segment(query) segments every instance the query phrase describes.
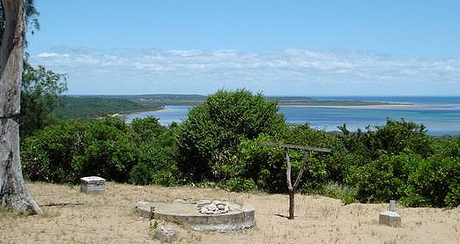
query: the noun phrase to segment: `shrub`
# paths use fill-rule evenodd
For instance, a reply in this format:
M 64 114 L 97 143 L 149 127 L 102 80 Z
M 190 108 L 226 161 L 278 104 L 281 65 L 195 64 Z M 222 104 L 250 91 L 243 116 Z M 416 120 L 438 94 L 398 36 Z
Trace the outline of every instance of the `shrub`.
M 323 184 L 329 181 L 341 181 L 351 158 L 347 156 L 346 150 L 341 143 L 336 137 L 325 132 L 312 129 L 306 125 L 292 125 L 285 128 L 278 137 L 273 137 L 263 134 L 254 139 L 247 139 L 242 142 L 239 147 L 233 162 L 234 168 L 237 176 L 253 179 L 258 188 L 271 192 L 286 192 L 285 153 L 282 148 L 274 147 L 262 146 L 260 142 L 278 142 L 308 146 L 323 147 L 332 148 L 332 154 L 318 153 L 308 153 L 308 157 L 304 174 L 299 188 L 304 192 L 322 188 Z M 304 151 L 294 150 L 290 150 L 290 154 L 292 174 L 295 178 L 301 169 L 301 162 L 304 157 Z
M 176 130 L 175 128 L 171 128 L 164 133 L 158 136 L 157 139 L 141 145 L 139 160 L 139 163 L 133 167 L 130 173 L 130 182 L 136 184 L 153 184 L 167 186 L 175 185 L 179 183 L 180 173 L 177 168 L 177 164 L 175 159 L 177 154 L 177 147 L 174 140 Z
M 316 194 L 342 200 L 345 204 L 348 204 L 356 201 L 357 192 L 356 188 L 334 182 L 329 182 L 325 184 L 320 188 L 320 189 L 308 192 L 303 192 L 305 193 Z
M 359 130 L 355 133 L 352 133 L 347 130 L 345 125 L 338 128 L 342 130 L 342 134 L 341 138 L 346 148 L 351 152 L 357 155 L 362 155 L 362 159 L 361 163 L 364 164 L 372 160 L 378 159 L 382 154 L 397 155 L 403 152 L 410 153 L 415 153 L 420 155 L 425 158 L 432 154 L 433 151 L 431 138 L 426 133 L 426 129 L 423 125 L 419 125 L 415 123 L 402 120 L 398 121 L 388 119 L 385 126 L 376 126 L 374 131 L 368 125 L 366 133 Z
M 416 170 L 410 175 L 406 192 L 406 196 L 401 200 L 405 205 L 412 206 L 424 206 L 445 207 L 443 206 L 455 207 L 459 205 L 460 201 L 460 157 L 450 157 L 446 158 L 438 155 L 437 155 L 421 161 Z
M 75 183 L 81 175 L 82 167 L 83 154 L 85 146 L 84 137 L 90 126 L 87 122 L 79 120 L 73 120 L 46 127 L 44 130 L 39 131 L 36 135 L 26 138 L 21 149 L 21 154 L 23 170 L 25 177 L 31 180 L 37 180 L 62 183 L 64 182 Z
M 24 172 L 29 179 L 63 183 L 77 183 L 80 177 L 91 175 L 97 175 L 107 179 L 122 182 L 130 181 L 136 184 L 148 184 L 173 185 L 178 183 L 180 175 L 177 169 L 176 159 L 177 155 L 177 146 L 175 142 L 177 127 L 168 128 L 161 126 L 156 118 L 136 119 L 130 127 L 121 118 L 107 117 L 91 121 L 71 120 L 63 122 L 47 127 L 33 136 L 27 138 L 22 146 L 22 153 Z
M 414 154 L 409 155 L 405 154 L 401 154 L 396 156 L 388 155 L 381 155 L 379 159 L 373 161 L 363 166 L 356 166 L 351 168 L 350 173 L 347 177 L 347 183 L 352 186 L 356 187 L 357 191 L 357 200 L 364 202 L 386 202 L 392 199 L 398 199 L 404 196 L 409 176 L 414 171 L 421 159 L 420 155 Z
M 72 120 L 60 123 L 47 127 L 33 136 L 27 138 L 22 146 L 22 152 L 23 166 L 25 174 L 29 179 L 63 183 L 77 183 L 80 177 L 91 175 L 98 175 L 107 179 L 124 182 L 128 179 L 128 175 L 133 165 L 137 162 L 138 148 L 130 136 L 129 129 L 120 118 L 106 118 L 89 122 L 78 120 Z
M 146 185 L 151 184 L 165 186 L 172 186 L 178 183 L 176 174 L 177 170 L 158 169 L 160 164 L 160 163 L 156 162 L 152 162 L 146 163 L 147 162 L 142 162 L 135 165 L 132 169 L 130 173 L 130 182 L 134 184 L 142 185 Z
M 226 189 L 231 191 L 240 192 L 245 192 L 257 190 L 257 187 L 253 180 L 250 178 L 244 178 L 236 177 L 238 178 L 233 178 L 229 180 L 227 180 L 223 186 Z
M 232 157 L 242 140 L 256 138 L 260 133 L 276 134 L 284 124 L 284 119 L 281 115 L 277 114 L 278 106 L 276 102 L 267 100 L 260 94 L 252 95 L 249 91 L 243 90 L 239 90 L 232 92 L 221 90 L 208 98 L 205 103 L 197 106 L 190 110 L 188 117 L 180 127 L 178 138 L 178 142 L 181 154 L 180 166 L 180 170 L 185 173 L 187 177 L 193 180 L 211 179 L 212 180 L 228 180 L 231 176 L 227 174 L 231 171 Z
M 313 152 L 309 154 L 309 160 L 306 166 L 306 171 L 305 180 L 307 184 L 303 187 L 316 188 L 321 187 L 323 183 L 330 181 L 342 183 L 344 177 L 347 173 L 349 167 L 355 164 L 356 155 L 350 154 L 338 137 L 330 133 L 323 131 L 310 128 L 307 124 L 303 125 L 291 125 L 284 132 L 281 140 L 286 143 L 293 144 L 315 147 L 319 147 L 331 149 L 331 153 L 319 153 Z M 299 155 L 298 160 L 301 160 L 302 155 Z M 302 154 L 304 153 L 296 152 Z
M 460 201 L 460 192 L 459 188 L 460 178 L 460 137 L 452 138 L 451 137 L 436 139 L 429 137 L 424 126 L 402 120 L 396 121 L 389 119 L 386 125 L 372 130 L 368 127 L 366 132 L 359 131 L 355 133 L 349 132 L 345 126 L 341 126 L 342 134 L 340 138 L 348 150 L 356 156 L 362 155 L 358 165 L 352 167 L 347 177 L 347 182 L 357 188 L 357 199 L 363 202 L 387 201 L 391 199 L 401 199 L 401 203 L 408 206 L 434 206 L 438 207 L 449 206 L 457 206 Z
M 257 188 L 270 192 L 286 192 L 286 180 L 284 155 L 282 149 L 273 147 L 262 146 L 260 142 L 273 141 L 272 137 L 262 134 L 260 136 L 254 139 L 246 139 L 239 146 L 234 158 L 233 164 L 236 165 L 237 170 L 235 176 L 251 179 L 256 184 Z M 293 171 L 295 172 L 297 164 L 293 164 Z
M 161 134 L 165 133 L 167 129 L 165 127 L 161 126 L 157 118 L 149 116 L 146 118 L 136 118 L 132 121 L 130 125 L 135 134 L 138 136 L 139 143 L 140 143 L 157 139 Z
M 90 128 L 85 135 L 84 140 L 85 145 L 83 155 L 80 156 L 82 165 L 81 172 L 82 175 L 98 175 L 109 180 L 124 182 L 128 180 L 130 170 L 137 162 L 139 152 L 139 148 L 133 140 L 129 130 L 122 119 L 116 118 L 109 117 L 90 122 Z
M 143 185 L 151 184 L 153 182 L 154 174 L 155 174 L 148 163 L 138 163 L 131 169 L 130 174 L 130 182 L 134 184 Z
M 408 122 L 403 120 L 399 121 L 388 119 L 386 125 L 382 127 L 378 127 L 373 136 L 374 138 L 370 142 L 371 148 L 383 150 L 386 153 L 396 155 L 404 151 L 409 151 L 420 155 L 425 158 L 433 153 L 431 139 L 426 133 L 427 131 L 425 125 L 419 125 L 413 122 Z

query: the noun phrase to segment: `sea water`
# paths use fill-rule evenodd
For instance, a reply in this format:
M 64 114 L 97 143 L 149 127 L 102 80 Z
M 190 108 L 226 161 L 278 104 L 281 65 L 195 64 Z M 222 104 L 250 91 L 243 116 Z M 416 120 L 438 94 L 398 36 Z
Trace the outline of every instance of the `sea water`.
M 301 106 L 280 106 L 280 113 L 284 115 L 288 123 L 297 124 L 303 124 L 308 123 L 311 127 L 328 131 L 338 130 L 337 127 L 346 123 L 348 129 L 353 131 L 359 128 L 363 129 L 367 126 L 380 126 L 386 123 L 387 118 L 398 120 L 402 119 L 425 125 L 430 135 L 456 135 L 460 134 L 460 97 L 313 97 L 318 100 L 339 101 L 354 101 L 383 102 L 403 104 L 410 104 L 414 106 Z M 153 116 L 159 118 L 161 124 L 167 125 L 173 122 L 180 122 L 187 118 L 188 111 L 193 107 L 189 106 L 166 106 L 164 110 L 137 113 L 126 116 L 128 122 L 135 118 L 141 118 L 149 116 Z

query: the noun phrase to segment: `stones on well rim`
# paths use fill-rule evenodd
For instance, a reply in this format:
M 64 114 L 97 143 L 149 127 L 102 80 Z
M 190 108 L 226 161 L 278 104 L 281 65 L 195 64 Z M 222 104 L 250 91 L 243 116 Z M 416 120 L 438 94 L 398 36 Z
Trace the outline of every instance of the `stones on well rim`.
M 105 192 L 105 179 L 102 178 L 97 176 L 88 176 L 90 177 L 86 177 L 80 178 L 80 183 L 81 181 L 80 188 L 81 192 L 83 192 L 87 194 L 101 194 Z
M 230 211 L 230 207 L 228 202 L 215 201 L 207 200 L 200 200 L 202 201 L 198 201 L 196 205 L 199 213 L 204 214 L 210 215 L 215 214 L 222 214 L 226 213 Z
M 202 206 L 211 204 L 211 200 L 201 200 L 196 203 L 198 207 L 202 207 Z

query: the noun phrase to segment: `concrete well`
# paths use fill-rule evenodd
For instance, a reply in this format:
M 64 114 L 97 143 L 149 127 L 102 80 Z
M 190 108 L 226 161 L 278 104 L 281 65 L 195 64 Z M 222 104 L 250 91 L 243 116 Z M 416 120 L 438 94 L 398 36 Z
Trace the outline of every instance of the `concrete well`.
M 189 201 L 175 201 L 173 202 L 138 202 L 136 206 L 136 212 L 143 217 L 174 222 L 199 231 L 209 231 L 228 232 L 237 231 L 253 227 L 255 223 L 254 218 L 254 208 L 249 205 L 241 205 L 233 203 L 229 204 L 230 211 L 226 213 L 209 215 L 199 213 L 197 206 L 197 202 Z

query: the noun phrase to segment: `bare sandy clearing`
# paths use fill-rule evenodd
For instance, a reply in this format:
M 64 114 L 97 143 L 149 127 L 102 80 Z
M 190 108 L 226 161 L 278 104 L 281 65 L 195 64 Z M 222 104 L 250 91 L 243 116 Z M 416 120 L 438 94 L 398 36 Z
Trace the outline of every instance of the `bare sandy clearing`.
M 296 195 L 296 219 L 291 221 L 279 216 L 288 214 L 288 198 L 284 195 L 231 193 L 222 190 L 210 189 L 199 189 L 187 187 L 173 188 L 165 188 L 117 184 L 108 182 L 105 195 L 86 195 L 79 192 L 79 187 L 38 183 L 28 184 L 28 188 L 45 213 L 40 216 L 17 216 L 0 210 L 0 243 L 157 243 L 149 237 L 149 220 L 136 217 L 133 208 L 138 201 L 166 201 L 184 197 L 199 199 L 215 199 L 252 204 L 256 210 L 256 228 L 238 233 L 227 234 L 194 232 L 173 224 L 168 224 L 179 233 L 178 243 L 460 243 L 460 209 L 449 210 L 426 208 L 403 208 L 398 210 L 402 217 L 402 228 L 392 228 L 378 225 L 378 214 L 386 209 L 386 204 L 353 204 L 344 206 L 339 200 L 316 196 Z M 45 205 L 77 202 L 81 205 L 49 206 Z

